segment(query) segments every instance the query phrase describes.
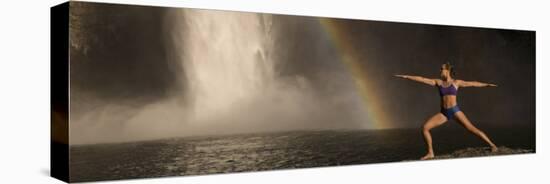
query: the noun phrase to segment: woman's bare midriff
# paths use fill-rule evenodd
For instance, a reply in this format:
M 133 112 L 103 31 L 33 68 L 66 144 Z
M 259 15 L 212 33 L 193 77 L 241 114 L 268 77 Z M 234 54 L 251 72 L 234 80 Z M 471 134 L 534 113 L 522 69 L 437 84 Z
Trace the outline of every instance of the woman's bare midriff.
M 456 100 L 456 96 L 452 95 L 446 95 L 441 98 L 441 105 L 442 107 L 447 109 L 452 107 L 456 105 L 457 104 Z

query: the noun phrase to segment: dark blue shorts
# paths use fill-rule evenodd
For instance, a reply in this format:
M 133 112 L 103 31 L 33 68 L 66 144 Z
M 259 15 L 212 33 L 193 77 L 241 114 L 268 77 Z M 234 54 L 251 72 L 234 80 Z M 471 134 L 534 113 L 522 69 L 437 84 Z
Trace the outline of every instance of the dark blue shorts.
M 445 116 L 446 116 L 448 120 L 454 119 L 453 118 L 455 113 L 460 111 L 459 107 L 456 105 L 454 106 L 446 109 L 442 107 L 441 109 L 441 113 Z

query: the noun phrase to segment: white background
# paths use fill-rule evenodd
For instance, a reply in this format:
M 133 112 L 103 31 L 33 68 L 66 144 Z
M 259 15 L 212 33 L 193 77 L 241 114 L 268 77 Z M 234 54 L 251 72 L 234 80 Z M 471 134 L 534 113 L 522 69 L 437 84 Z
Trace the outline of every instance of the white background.
M 378 164 L 292 170 L 182 177 L 175 177 L 116 181 L 115 183 L 289 183 L 397 183 L 496 183 L 549 183 L 549 130 L 547 113 L 549 98 L 542 94 L 550 92 L 546 80 L 550 79 L 544 72 L 549 68 L 549 14 L 550 8 L 542 1 L 482 1 L 465 0 L 446 2 L 435 0 L 393 1 L 374 1 L 330 0 L 325 1 L 287 0 L 220 0 L 216 1 L 200 0 L 139 0 L 108 0 L 113 2 L 231 10 L 362 19 L 484 27 L 536 30 L 537 54 L 536 74 L 537 96 L 537 154 L 415 162 Z M 2 1 L 0 8 L 0 134 L 0 183 L 63 183 L 55 179 L 49 177 L 49 85 L 50 62 L 49 55 L 49 7 L 64 2 L 59 0 L 37 0 L 33 1 Z

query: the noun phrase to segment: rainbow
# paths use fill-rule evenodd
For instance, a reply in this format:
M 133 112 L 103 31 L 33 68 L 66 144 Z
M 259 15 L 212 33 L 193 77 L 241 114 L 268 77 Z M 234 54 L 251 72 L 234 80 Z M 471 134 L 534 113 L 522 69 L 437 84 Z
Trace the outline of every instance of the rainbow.
M 350 72 L 363 103 L 366 109 L 369 120 L 367 128 L 376 129 L 380 129 L 391 128 L 391 121 L 381 106 L 381 99 L 375 90 L 376 85 L 372 82 L 369 82 L 369 73 L 364 68 L 363 63 L 358 60 L 357 54 L 358 52 L 352 44 L 351 39 L 342 28 L 340 28 L 335 20 L 328 18 L 319 18 L 319 22 L 326 32 L 331 41 L 334 43 L 335 48 L 341 56 L 341 60 Z

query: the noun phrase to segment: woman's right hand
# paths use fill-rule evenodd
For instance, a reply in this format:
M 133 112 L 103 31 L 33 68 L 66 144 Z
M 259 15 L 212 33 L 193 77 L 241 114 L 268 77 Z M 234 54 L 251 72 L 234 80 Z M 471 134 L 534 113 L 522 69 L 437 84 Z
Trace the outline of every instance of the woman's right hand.
M 405 75 L 397 75 L 397 74 L 393 76 L 397 77 L 406 79 L 408 77 Z

